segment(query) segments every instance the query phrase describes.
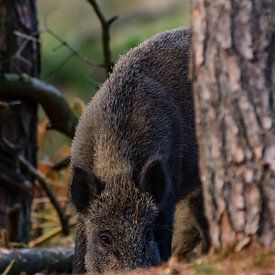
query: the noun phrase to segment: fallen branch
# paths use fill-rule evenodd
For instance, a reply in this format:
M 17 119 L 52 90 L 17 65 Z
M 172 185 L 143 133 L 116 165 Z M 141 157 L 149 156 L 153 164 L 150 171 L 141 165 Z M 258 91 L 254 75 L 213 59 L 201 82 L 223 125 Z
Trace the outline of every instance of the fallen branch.
M 107 76 L 112 70 L 111 52 L 110 49 L 110 28 L 111 24 L 119 17 L 115 16 L 113 17 L 108 20 L 105 18 L 96 1 L 94 0 L 88 0 L 89 4 L 90 3 L 94 10 L 101 24 L 102 30 L 102 39 L 103 47 L 104 59 L 104 63 Z
M 78 119 L 70 108 L 68 104 L 64 98 L 61 92 L 55 87 L 44 82 L 40 80 L 29 76 L 25 74 L 21 75 L 11 74 L 5 74 L 0 80 L 0 93 L 1 97 L 13 97 L 30 98 L 40 103 L 45 111 L 49 119 L 51 124 L 50 128 L 55 129 L 65 134 L 70 137 L 73 137 L 75 129 Z
M 33 274 L 37 272 L 45 271 L 50 272 L 70 272 L 73 254 L 74 254 L 74 247 L 56 247 L 54 248 L 42 248 L 20 249 L 14 249 L 10 250 L 6 249 L 0 249 L 0 273 L 7 272 L 8 269 L 8 274 L 18 274 L 24 272 L 29 274 Z
M 62 207 L 60 206 L 59 202 L 56 197 L 48 182 L 47 178 L 39 171 L 33 167 L 31 163 L 27 161 L 24 157 L 19 155 L 18 157 L 21 164 L 23 164 L 30 174 L 34 176 L 38 181 L 45 192 L 49 198 L 52 204 L 56 210 L 62 227 L 62 232 L 66 235 L 70 234 L 69 233 L 69 227 L 68 218 L 63 211 Z

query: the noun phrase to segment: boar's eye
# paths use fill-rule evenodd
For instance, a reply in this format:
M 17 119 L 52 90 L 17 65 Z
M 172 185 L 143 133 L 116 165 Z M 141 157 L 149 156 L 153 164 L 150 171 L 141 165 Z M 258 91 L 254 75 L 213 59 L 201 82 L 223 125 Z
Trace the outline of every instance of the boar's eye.
M 104 231 L 105 232 L 101 232 L 99 236 L 100 238 L 101 244 L 106 247 L 111 247 L 112 245 L 112 238 L 110 234 L 108 232 Z

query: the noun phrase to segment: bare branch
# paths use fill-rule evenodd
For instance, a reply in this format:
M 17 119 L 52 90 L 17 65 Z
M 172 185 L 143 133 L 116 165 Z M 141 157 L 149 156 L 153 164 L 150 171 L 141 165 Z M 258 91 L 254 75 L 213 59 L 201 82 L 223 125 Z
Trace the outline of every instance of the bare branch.
M 58 41 L 60 42 L 60 46 L 59 44 L 58 47 L 53 50 L 55 50 L 63 46 L 67 48 L 71 53 L 69 56 L 70 57 L 75 56 L 81 60 L 83 62 L 90 66 L 97 67 L 103 67 L 103 65 L 102 64 L 98 64 L 95 62 L 90 61 L 90 60 L 83 56 L 76 50 L 71 46 L 64 40 L 55 32 L 48 26 L 47 21 L 45 21 L 45 30 L 43 30 L 52 36 Z
M 62 226 L 62 230 L 65 235 L 69 234 L 69 228 L 68 217 L 64 214 L 63 210 L 58 201 L 54 193 L 49 184 L 48 179 L 29 162 L 22 156 L 19 155 L 18 157 L 21 164 L 23 164 L 30 174 L 34 176 L 38 181 L 45 192 L 49 198 L 52 204 L 56 210 L 60 220 Z
M 31 41 L 38 43 L 40 43 L 40 40 L 33 36 L 34 35 L 29 35 L 21 32 L 19 31 L 15 31 L 12 33 L 17 36 L 25 39 Z M 37 35 L 39 32 L 36 32 Z
M 60 70 L 62 69 L 60 68 L 64 68 L 63 67 L 74 55 L 75 54 L 71 53 L 56 67 L 56 68 L 48 73 L 47 72 L 47 76 L 49 76 L 53 75 Z
M 58 235 L 62 232 L 62 227 L 58 226 L 58 227 L 51 230 L 52 231 L 47 232 L 35 239 L 29 242 L 28 247 L 31 248 L 39 246 L 43 244 L 48 241 L 54 237 Z M 74 222 L 69 224 L 70 227 L 74 227 L 76 224 L 76 222 Z
M 90 3 L 99 19 L 102 29 L 102 41 L 103 45 L 104 61 L 106 73 L 107 76 L 112 70 L 111 52 L 110 49 L 110 28 L 111 24 L 119 17 L 115 16 L 113 17 L 108 20 L 105 18 L 96 1 L 97 0 L 86 0 Z
M 50 121 L 52 128 L 57 130 L 73 138 L 75 129 L 78 119 L 70 108 L 68 104 L 64 98 L 61 92 L 55 87 L 35 78 L 33 78 L 25 74 L 21 75 L 11 74 L 5 74 L 3 78 L 0 78 L 0 95 L 6 97 L 20 97 L 25 98 L 27 97 L 37 101 L 41 104 L 45 111 Z
M 62 227 L 58 226 L 58 227 L 51 230 L 52 231 L 47 232 L 35 239 L 29 242 L 29 248 L 37 247 L 38 246 L 46 242 L 52 238 L 58 235 L 62 232 Z
M 67 167 L 70 163 L 70 156 L 68 156 L 58 162 L 52 166 L 52 169 L 56 171 L 58 171 L 62 169 Z

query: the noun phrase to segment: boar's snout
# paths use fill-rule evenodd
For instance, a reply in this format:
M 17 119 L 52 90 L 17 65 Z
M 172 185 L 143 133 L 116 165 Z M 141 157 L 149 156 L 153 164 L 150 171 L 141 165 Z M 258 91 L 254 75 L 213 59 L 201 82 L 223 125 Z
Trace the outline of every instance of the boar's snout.
M 129 256 L 125 255 L 124 260 L 121 267 L 117 268 L 120 269 L 127 270 L 131 270 L 139 268 L 148 268 L 159 265 L 160 263 L 160 256 L 158 247 L 157 242 L 153 241 L 146 245 L 146 247 L 142 251 L 141 255 L 137 255 L 134 253 L 128 253 Z

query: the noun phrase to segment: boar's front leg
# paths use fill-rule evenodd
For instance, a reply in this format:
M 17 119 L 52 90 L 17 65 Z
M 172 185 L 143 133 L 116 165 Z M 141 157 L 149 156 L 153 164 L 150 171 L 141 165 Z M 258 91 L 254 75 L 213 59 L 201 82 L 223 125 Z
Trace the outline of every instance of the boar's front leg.
M 160 210 L 160 212 L 156 222 L 155 233 L 155 239 L 158 244 L 161 261 L 164 262 L 168 260 L 171 255 L 171 247 L 172 243 L 173 227 L 174 211 L 174 207 L 170 202 L 170 206 L 168 203 Z

